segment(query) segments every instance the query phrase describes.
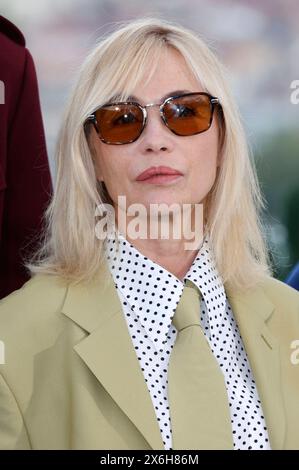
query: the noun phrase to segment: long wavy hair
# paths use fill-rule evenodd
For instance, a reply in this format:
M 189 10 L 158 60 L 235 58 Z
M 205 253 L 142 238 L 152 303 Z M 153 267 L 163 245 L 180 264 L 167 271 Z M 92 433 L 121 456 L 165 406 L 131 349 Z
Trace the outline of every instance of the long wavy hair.
M 229 87 L 226 70 L 217 57 L 211 46 L 196 33 L 176 23 L 159 18 L 147 17 L 131 21 L 116 23 L 116 27 L 101 37 L 82 65 L 77 82 L 73 88 L 62 123 L 56 151 L 56 175 L 53 196 L 44 216 L 44 230 L 41 237 L 39 248 L 32 257 L 26 260 L 25 265 L 32 275 L 39 273 L 56 275 L 69 282 L 89 282 L 98 272 L 104 261 L 103 241 L 95 236 L 95 208 L 111 201 L 105 185 L 96 179 L 93 153 L 84 125 L 87 117 L 95 108 L 108 101 L 117 93 L 123 101 L 132 93 L 135 87 L 144 77 L 144 70 L 150 63 L 153 75 L 160 55 L 167 47 L 175 48 L 185 59 L 186 63 L 205 91 L 220 98 L 223 110 L 218 116 L 221 134 L 219 149 L 222 155 L 215 182 L 208 196 L 205 208 L 206 227 L 218 270 L 225 285 L 233 289 L 248 289 L 272 275 L 269 251 L 266 245 L 264 228 L 261 222 L 261 211 L 266 205 L 259 187 L 252 156 L 237 107 Z

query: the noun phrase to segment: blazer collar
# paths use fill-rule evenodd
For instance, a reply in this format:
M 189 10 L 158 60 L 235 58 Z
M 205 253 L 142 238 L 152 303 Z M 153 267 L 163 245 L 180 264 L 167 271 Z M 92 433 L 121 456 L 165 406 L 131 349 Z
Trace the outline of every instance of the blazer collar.
M 87 285 L 69 285 L 61 312 L 86 331 L 86 336 L 74 346 L 76 352 L 118 405 L 141 433 L 153 450 L 164 450 L 164 445 L 152 402 L 127 326 L 113 279 L 105 261 L 95 280 Z M 286 424 L 281 387 L 279 348 L 267 325 L 267 321 L 274 313 L 274 307 L 261 287 L 241 293 L 236 293 L 227 288 L 226 292 L 240 331 L 257 386 L 265 417 L 272 449 L 282 449 Z
M 62 309 L 62 313 L 80 326 L 89 334 L 74 346 L 75 350 L 113 399 L 141 433 L 152 449 L 164 450 L 164 445 L 152 402 L 127 326 L 113 279 L 105 262 L 105 266 L 95 280 L 87 286 L 69 285 Z

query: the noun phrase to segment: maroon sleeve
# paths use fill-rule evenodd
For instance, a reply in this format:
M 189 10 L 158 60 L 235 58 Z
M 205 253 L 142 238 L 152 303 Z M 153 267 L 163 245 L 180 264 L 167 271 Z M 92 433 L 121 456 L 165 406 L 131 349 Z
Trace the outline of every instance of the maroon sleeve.
M 2 143 L 0 151 L 6 155 L 1 154 L 0 167 L 2 174 L 2 188 L 0 196 L 0 299 L 22 286 L 30 277 L 22 263 L 23 257 L 36 249 L 38 236 L 41 230 L 42 216 L 52 194 L 52 184 L 47 155 L 39 98 L 36 73 L 32 57 L 26 48 L 16 45 L 17 51 L 16 57 L 20 57 L 20 50 L 22 50 L 23 62 L 20 76 L 16 81 L 15 90 L 10 91 L 15 79 L 8 70 L 3 70 L 3 74 L 9 78 L 8 88 L 11 100 L 14 104 L 7 112 L 7 119 L 0 132 L 5 132 L 5 136 L 2 135 Z M 7 68 L 10 63 L 6 62 Z

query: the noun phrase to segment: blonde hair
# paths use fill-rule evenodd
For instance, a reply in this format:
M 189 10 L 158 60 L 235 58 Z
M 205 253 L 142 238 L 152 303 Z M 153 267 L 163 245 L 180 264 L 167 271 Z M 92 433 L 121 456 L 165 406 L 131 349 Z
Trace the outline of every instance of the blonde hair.
M 102 37 L 83 63 L 77 83 L 74 88 L 66 110 L 58 141 L 56 156 L 57 172 L 53 197 L 44 215 L 45 230 L 42 236 L 40 248 L 25 265 L 34 274 L 41 273 L 57 275 L 66 280 L 76 282 L 89 282 L 98 271 L 104 259 L 103 242 L 95 236 L 95 207 L 110 201 L 104 185 L 97 180 L 90 146 L 84 130 L 84 123 L 87 117 L 97 107 L 106 102 L 117 93 L 121 99 L 126 99 L 143 77 L 145 67 L 151 64 L 153 73 L 160 53 L 167 47 L 175 48 L 185 59 L 187 64 L 206 91 L 220 98 L 224 116 L 220 123 L 222 135 L 220 150 L 222 158 L 215 182 L 208 196 L 205 210 L 208 234 L 218 270 L 224 283 L 232 289 L 247 289 L 272 275 L 260 217 L 265 204 L 262 197 L 239 113 L 228 86 L 225 69 L 206 42 L 198 34 L 175 23 L 159 18 L 148 17 L 118 24 L 118 28 Z

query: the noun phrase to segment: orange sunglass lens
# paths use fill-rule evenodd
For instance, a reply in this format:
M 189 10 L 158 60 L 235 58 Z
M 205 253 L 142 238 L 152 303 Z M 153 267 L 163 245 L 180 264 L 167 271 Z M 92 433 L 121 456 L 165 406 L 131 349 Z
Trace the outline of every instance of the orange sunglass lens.
M 186 136 L 202 132 L 206 130 L 210 127 L 212 114 L 212 107 L 210 101 L 209 96 L 205 95 L 194 95 L 192 96 L 181 97 L 167 102 L 164 108 L 165 118 L 166 118 L 168 127 L 176 133 L 180 135 L 186 135 Z
M 111 143 L 118 142 L 127 142 L 136 139 L 142 130 L 143 124 L 143 114 L 141 109 L 135 105 L 109 105 L 99 109 L 96 113 L 96 117 L 100 134 L 103 139 Z

